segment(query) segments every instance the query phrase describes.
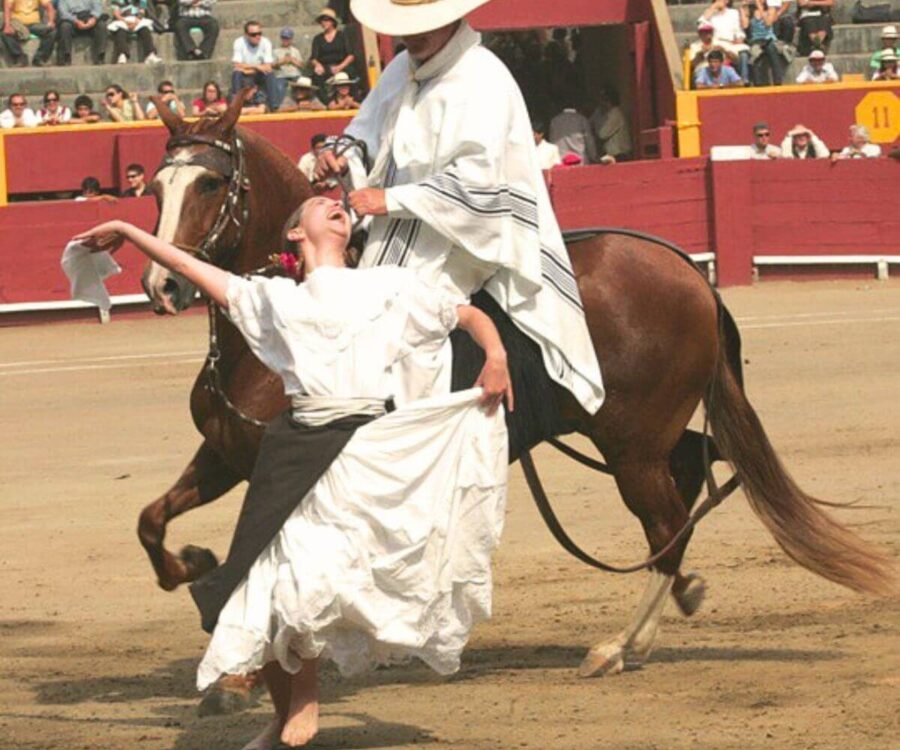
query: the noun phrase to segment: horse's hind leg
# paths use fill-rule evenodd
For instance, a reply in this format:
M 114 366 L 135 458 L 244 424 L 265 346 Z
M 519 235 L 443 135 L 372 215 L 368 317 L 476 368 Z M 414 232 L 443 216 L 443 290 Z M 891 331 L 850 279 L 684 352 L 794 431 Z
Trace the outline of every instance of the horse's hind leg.
M 668 554 L 662 558 L 651 573 L 650 581 L 631 622 L 616 638 L 590 648 L 579 669 L 580 676 L 593 676 L 618 673 L 626 669 L 639 669 L 649 656 L 657 634 L 659 620 L 677 575 L 687 538 Z M 666 461 L 621 464 L 615 467 L 615 477 L 622 496 L 630 510 L 640 519 L 653 554 L 664 548 L 684 524 L 688 516 Z
M 163 546 L 168 522 L 187 511 L 215 500 L 236 485 L 241 480 L 225 464 L 221 457 L 205 440 L 195 455 L 174 485 L 163 495 L 145 508 L 139 517 L 138 536 L 147 553 L 156 572 L 159 585 L 166 590 L 172 590 L 181 584 L 194 580 L 218 564 L 211 550 L 189 546 L 184 548 L 178 556 L 173 555 Z

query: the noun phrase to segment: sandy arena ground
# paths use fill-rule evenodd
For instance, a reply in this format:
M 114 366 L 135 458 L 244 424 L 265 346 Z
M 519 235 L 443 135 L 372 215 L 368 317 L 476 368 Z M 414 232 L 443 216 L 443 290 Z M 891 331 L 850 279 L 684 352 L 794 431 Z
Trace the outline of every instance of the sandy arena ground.
M 645 581 L 642 575 L 623 577 L 597 573 L 568 558 L 545 530 L 515 468 L 503 547 L 496 558 L 495 619 L 475 631 L 460 674 L 440 680 L 420 666 L 386 670 L 352 682 L 326 671 L 320 748 L 572 748 L 829 748 L 882 750 L 897 742 L 900 712 L 900 604 L 857 597 L 788 563 L 738 494 L 703 522 L 689 550 L 687 567 L 702 572 L 709 584 L 708 599 L 696 617 L 683 620 L 670 605 L 656 650 L 644 670 L 584 682 L 574 674 L 586 647 L 617 632 L 629 618 Z M 205 348 L 205 318 L 198 315 L 177 319 L 120 320 L 107 327 L 83 323 L 0 330 L 0 602 L 0 749 L 230 750 L 239 748 L 266 723 L 271 706 L 264 700 L 249 713 L 225 718 L 197 718 L 193 671 L 206 642 L 186 590 L 166 594 L 157 587 L 134 531 L 139 510 L 172 482 L 199 442 L 187 415 L 187 393 Z M 724 294 L 743 327 L 749 393 L 777 448 L 802 485 L 821 497 L 840 502 L 861 500 L 876 507 L 837 513 L 864 536 L 900 557 L 900 283 L 853 282 L 771 283 Z M 610 561 L 631 562 L 646 556 L 642 533 L 608 481 L 542 448 L 538 461 L 566 524 L 580 541 Z M 224 552 L 242 495 L 239 491 L 174 523 L 168 545 L 196 543 Z

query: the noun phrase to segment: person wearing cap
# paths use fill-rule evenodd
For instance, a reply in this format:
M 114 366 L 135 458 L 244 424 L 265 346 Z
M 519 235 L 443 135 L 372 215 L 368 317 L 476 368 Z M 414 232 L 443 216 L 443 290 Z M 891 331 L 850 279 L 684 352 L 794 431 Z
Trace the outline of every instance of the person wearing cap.
M 770 142 L 771 132 L 767 122 L 759 122 L 754 125 L 753 130 L 753 142 L 751 146 L 751 159 L 758 160 L 770 160 L 782 158 L 782 153 L 781 149 Z
M 278 110 L 283 113 L 303 111 L 324 111 L 327 107 L 314 95 L 317 90 L 308 76 L 301 76 L 294 81 L 289 82 L 290 95 L 285 98 Z
M 813 50 L 809 56 L 808 61 L 796 78 L 796 83 L 801 84 L 808 84 L 812 83 L 816 84 L 838 82 L 839 76 L 831 63 L 826 61 L 826 54 L 821 50 Z
M 323 8 L 315 19 L 324 30 L 313 38 L 309 63 L 312 69 L 312 81 L 317 86 L 321 101 L 327 104 L 327 84 L 329 79 L 342 72 L 352 77 L 355 58 L 349 41 L 345 33 L 339 29 L 338 15 L 330 8 Z
M 697 21 L 701 23 L 706 22 L 713 26 L 713 39 L 714 45 L 723 51 L 728 57 L 732 64 L 736 64 L 741 78 L 745 85 L 749 84 L 750 50 L 745 41 L 746 36 L 742 24 L 740 11 L 731 7 L 732 0 L 714 0 Z
M 232 57 L 233 67 L 231 86 L 232 97 L 245 88 L 257 87 L 260 91 L 255 93 L 252 103 L 254 107 L 265 106 L 260 100 L 259 94 L 264 91 L 265 101 L 270 111 L 277 110 L 277 85 L 273 67 L 274 55 L 271 41 L 264 36 L 260 23 L 252 19 L 244 24 L 244 34 L 234 41 Z M 248 98 L 247 104 L 252 102 Z
M 328 80 L 328 85 L 332 89 L 333 93 L 331 100 L 328 104 L 328 110 L 351 110 L 360 108 L 359 102 L 354 99 L 351 87 L 358 83 L 357 79 L 349 77 L 346 72 L 341 71 Z
M 782 159 L 827 159 L 831 155 L 827 146 L 813 131 L 798 123 L 786 135 L 781 144 Z
M 739 75 L 731 67 L 724 64 L 725 56 L 721 50 L 714 49 L 707 56 L 707 66 L 696 72 L 694 79 L 694 87 L 698 89 L 742 87 L 744 83 Z
M 216 0 L 178 0 L 178 10 L 177 17 L 172 24 L 172 28 L 181 51 L 187 59 L 200 60 L 208 60 L 212 59 L 219 32 L 219 25 L 213 14 L 213 10 Z M 190 31 L 194 28 L 200 28 L 203 39 L 198 47 Z
M 850 125 L 850 141 L 849 145 L 843 148 L 838 154 L 834 155 L 834 159 L 879 158 L 882 154 L 881 147 L 871 142 L 869 130 L 866 126 L 859 124 Z
M 900 57 L 900 45 L 898 45 L 898 31 L 896 25 L 889 25 L 882 28 L 880 36 L 882 48 L 871 55 L 870 64 L 873 74 L 881 70 L 881 61 L 883 54 L 892 53 L 896 56 Z
M 570 392 L 590 415 L 603 404 L 604 388 L 573 271 L 545 184 L 524 99 L 508 68 L 487 48 L 463 17 L 489 0 L 351 0 L 351 10 L 356 20 L 378 33 L 398 38 L 406 48 L 389 63 L 345 133 L 366 143 L 370 162 L 364 165 L 357 149 L 340 156 L 327 149 L 318 160 L 316 179 L 348 174 L 356 188 L 348 198 L 356 215 L 371 218 L 361 266 L 402 265 L 415 269 L 420 277 L 464 300 L 482 290 L 496 302 L 498 317 L 507 317 L 541 349 L 544 368 L 522 368 L 534 382 L 554 381 Z M 402 382 L 428 380 L 434 394 L 450 391 L 453 360 L 448 354 L 426 360 L 413 354 L 403 362 L 398 395 L 403 395 Z M 465 355 L 459 351 L 457 365 L 465 363 Z
M 300 77 L 303 64 L 300 51 L 294 44 L 294 29 L 285 26 L 280 33 L 280 46 L 273 50 L 273 67 L 275 74 L 277 94 L 276 105 L 276 110 L 280 108 L 285 99 L 289 84 Z
M 699 70 L 707 66 L 707 56 L 709 52 L 716 48 L 713 39 L 713 34 L 714 28 L 710 22 L 704 19 L 699 22 L 697 28 L 698 39 L 691 43 L 688 48 L 688 53 L 691 63 L 691 76 L 692 80 Z
M 880 61 L 880 69 L 874 73 L 872 77 L 872 81 L 891 80 L 896 80 L 900 79 L 900 74 L 898 74 L 898 55 L 890 50 L 885 50 L 881 56 Z

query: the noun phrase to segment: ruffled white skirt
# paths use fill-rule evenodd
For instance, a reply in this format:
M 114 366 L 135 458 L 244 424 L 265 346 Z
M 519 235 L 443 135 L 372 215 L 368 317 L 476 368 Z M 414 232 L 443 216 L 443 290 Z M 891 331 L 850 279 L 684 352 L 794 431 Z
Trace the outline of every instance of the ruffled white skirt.
M 225 674 L 247 674 L 276 659 L 288 672 L 298 672 L 302 660 L 321 656 L 333 660 L 345 676 L 416 656 L 442 675 L 456 671 L 473 624 L 491 616 L 491 554 L 499 542 L 504 517 L 507 474 L 507 437 L 502 409 L 491 417 L 478 407 L 479 389 L 422 400 L 405 406 L 360 428 L 259 558 L 225 605 L 198 671 L 197 688 L 204 689 Z

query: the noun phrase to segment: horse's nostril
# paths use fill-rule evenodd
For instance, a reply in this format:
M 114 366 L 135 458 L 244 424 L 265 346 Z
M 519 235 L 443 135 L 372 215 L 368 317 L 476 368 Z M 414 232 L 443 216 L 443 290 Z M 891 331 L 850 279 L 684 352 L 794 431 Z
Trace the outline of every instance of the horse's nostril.
M 167 278 L 163 286 L 163 293 L 167 296 L 174 297 L 179 291 L 177 282 L 171 278 Z

